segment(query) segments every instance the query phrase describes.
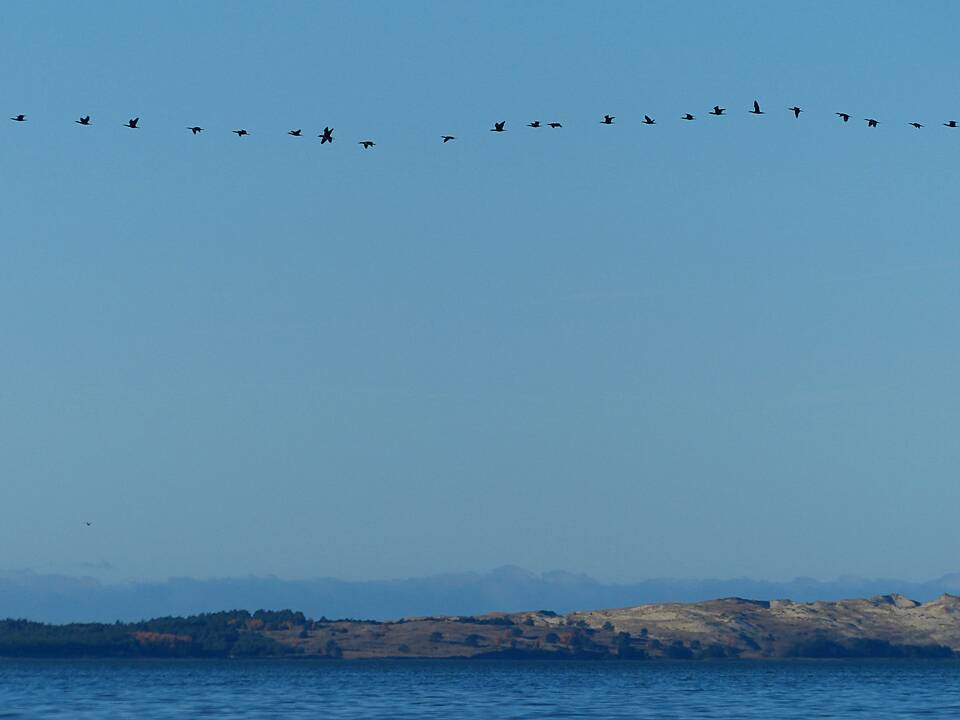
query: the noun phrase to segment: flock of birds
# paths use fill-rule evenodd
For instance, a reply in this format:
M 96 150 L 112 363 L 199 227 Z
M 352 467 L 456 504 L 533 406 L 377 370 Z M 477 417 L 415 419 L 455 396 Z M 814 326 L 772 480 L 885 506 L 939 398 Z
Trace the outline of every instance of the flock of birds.
M 555 121 L 546 123 L 536 120 L 526 124 L 530 128 L 546 127 L 559 130 L 564 125 Z M 321 145 L 334 142 L 333 127 L 325 127 L 319 136 Z M 752 109 L 746 111 L 754 115 L 768 114 L 761 108 L 759 101 L 754 100 Z M 726 108 L 715 105 L 707 114 L 714 116 L 722 116 L 727 114 Z M 90 114 L 79 117 L 74 123 L 84 126 L 92 126 Z M 135 130 L 140 128 L 138 116 L 128 120 L 123 126 Z M 500 133 L 506 131 L 506 121 L 498 121 L 489 131 Z M 363 149 L 368 150 L 376 146 L 374 140 L 366 139 L 357 142 Z M 617 116 L 605 114 L 599 122 L 604 125 L 613 125 Z M 845 111 L 833 113 L 844 123 L 848 123 L 853 116 Z M 874 118 L 864 118 L 868 128 L 877 128 L 881 122 Z M 798 119 L 804 110 L 799 106 L 795 105 L 787 109 Z M 249 130 L 242 128 L 230 131 L 241 138 L 252 134 Z M 194 135 L 204 132 L 205 128 L 196 125 L 185 128 Z M 642 125 L 654 125 L 658 122 L 649 115 L 644 115 Z M 20 123 L 28 121 L 26 114 L 18 114 L 9 119 Z M 298 128 L 289 130 L 287 134 L 294 137 L 303 137 L 303 130 Z M 440 136 L 441 142 L 445 144 L 456 139 L 454 135 L 445 134 Z M 958 120 L 950 120 L 941 124 L 948 128 L 958 128 Z M 690 113 L 686 113 L 679 118 L 684 121 L 695 121 L 697 117 Z M 916 129 L 926 127 L 922 123 L 914 121 L 906 124 Z

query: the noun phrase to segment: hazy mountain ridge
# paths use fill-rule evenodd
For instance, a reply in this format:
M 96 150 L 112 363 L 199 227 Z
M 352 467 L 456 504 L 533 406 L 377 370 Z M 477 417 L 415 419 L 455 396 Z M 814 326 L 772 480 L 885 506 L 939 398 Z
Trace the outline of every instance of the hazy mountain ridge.
M 584 575 L 560 571 L 533 573 L 510 565 L 484 573 L 454 573 L 398 580 L 348 581 L 329 578 L 290 580 L 268 577 L 210 579 L 172 578 L 166 581 L 108 584 L 93 578 L 38 574 L 30 571 L 0 572 L 0 617 L 16 617 L 55 623 L 81 621 L 94 622 L 133 621 L 165 615 L 188 615 L 230 608 L 249 609 L 295 607 L 312 616 L 369 618 L 377 620 L 426 615 L 477 615 L 493 611 L 512 612 L 547 608 L 562 613 L 589 608 L 609 608 L 673 602 L 697 602 L 719 597 L 748 597 L 763 601 L 789 598 L 798 602 L 828 601 L 856 597 L 899 594 L 924 602 L 960 590 L 960 572 L 925 582 L 845 577 L 826 582 L 803 577 L 786 582 L 759 581 L 745 578 L 694 580 L 652 579 L 634 583 L 607 584 Z

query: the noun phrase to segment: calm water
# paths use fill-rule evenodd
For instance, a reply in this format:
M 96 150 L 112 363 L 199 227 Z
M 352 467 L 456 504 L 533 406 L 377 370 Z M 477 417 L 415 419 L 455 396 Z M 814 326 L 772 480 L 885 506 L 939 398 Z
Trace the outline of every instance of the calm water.
M 0 718 L 657 718 L 960 718 L 960 663 L 830 663 L 726 664 L 439 662 L 334 663 L 330 662 L 0 661 Z

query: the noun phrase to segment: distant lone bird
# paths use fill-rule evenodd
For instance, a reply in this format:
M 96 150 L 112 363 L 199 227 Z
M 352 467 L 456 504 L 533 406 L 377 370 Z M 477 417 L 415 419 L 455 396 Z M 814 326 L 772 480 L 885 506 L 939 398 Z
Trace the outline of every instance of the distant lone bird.
M 88 527 L 92 526 L 93 523 L 90 521 L 84 521 L 84 525 Z
M 138 129 L 138 124 L 139 118 L 132 118 L 124 126 L 133 129 Z
M 317 136 L 321 138 L 321 145 L 327 143 L 332 143 L 334 139 L 333 134 L 333 127 L 325 127 L 321 136 Z
M 17 116 L 10 118 L 11 120 L 19 122 L 23 122 L 27 120 L 26 119 L 25 115 L 21 114 L 17 115 Z
M 681 119 L 688 121 L 690 121 L 695 120 L 695 116 L 689 113 L 685 113 L 683 117 Z
M 917 129 L 919 129 L 923 127 L 923 125 L 919 123 L 915 122 L 912 122 L 907 124 Z
M 445 135 L 443 136 L 442 137 L 442 141 L 445 145 L 448 142 L 456 139 L 455 136 Z
M 302 135 L 302 130 L 300 129 L 295 129 L 297 130 L 292 130 L 288 131 L 288 135 L 290 135 L 296 137 L 301 137 Z
M 604 115 L 603 120 L 600 120 L 601 124 L 605 124 L 609 125 L 613 124 L 615 117 L 616 116 Z
M 878 121 L 874 119 L 865 119 L 865 120 L 870 128 L 874 128 L 878 127 L 879 121 Z
M 649 116 L 648 115 L 644 115 L 643 125 L 644 124 L 651 125 L 656 124 L 656 121 Z
M 203 128 L 202 128 L 198 126 L 195 126 L 191 127 L 186 128 L 191 131 L 194 135 L 198 134 L 203 131 Z
M 505 121 L 501 121 L 499 122 L 495 122 L 494 127 L 490 129 L 490 131 L 497 132 L 505 132 Z
M 242 137 L 247 135 L 250 133 L 246 130 L 244 129 L 241 129 L 232 131 L 234 133 L 238 135 L 238 137 L 242 138 Z
M 722 108 L 718 106 L 714 106 L 713 110 L 711 110 L 709 114 L 719 116 L 724 114 L 726 108 Z
M 75 121 L 77 124 L 86 125 L 90 125 L 91 123 L 90 121 L 91 119 L 89 115 L 82 117 Z
M 942 124 L 946 127 L 953 128 L 957 128 L 958 126 L 957 121 L 955 120 L 951 120 Z
M 557 122 L 552 122 L 548 123 L 548 126 L 553 129 L 561 128 L 563 127 L 561 123 Z
M 794 113 L 796 118 L 799 118 L 800 113 L 803 112 L 801 108 L 797 106 L 792 107 L 788 109 Z
M 366 141 L 361 141 L 357 144 L 359 144 L 365 149 L 369 149 L 375 146 L 375 142 L 374 142 L 370 140 L 364 140 Z
M 756 99 L 753 104 L 753 109 L 748 112 L 757 115 L 765 113 L 761 110 L 759 102 Z
M 837 112 L 838 113 L 834 113 L 844 121 L 842 122 L 848 122 L 851 116 L 847 113 Z
M 542 123 L 538 120 L 537 120 L 530 123 L 528 123 L 528 127 L 535 128 L 540 128 Z

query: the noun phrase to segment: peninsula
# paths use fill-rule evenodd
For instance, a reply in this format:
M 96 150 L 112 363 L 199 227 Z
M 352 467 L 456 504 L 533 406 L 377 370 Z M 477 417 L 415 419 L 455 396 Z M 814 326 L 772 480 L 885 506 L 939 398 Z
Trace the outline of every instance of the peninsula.
M 411 617 L 389 622 L 347 619 L 310 619 L 295 611 L 232 611 L 181 618 L 159 618 L 138 623 L 49 625 L 22 620 L 0 620 L 0 657 L 287 657 L 329 659 L 611 659 L 644 660 L 778 659 L 795 658 L 960 658 L 960 596 L 945 595 L 923 604 L 895 594 L 870 598 L 827 602 L 757 601 L 729 598 L 689 604 L 669 603 L 559 614 L 546 610 L 466 616 Z

